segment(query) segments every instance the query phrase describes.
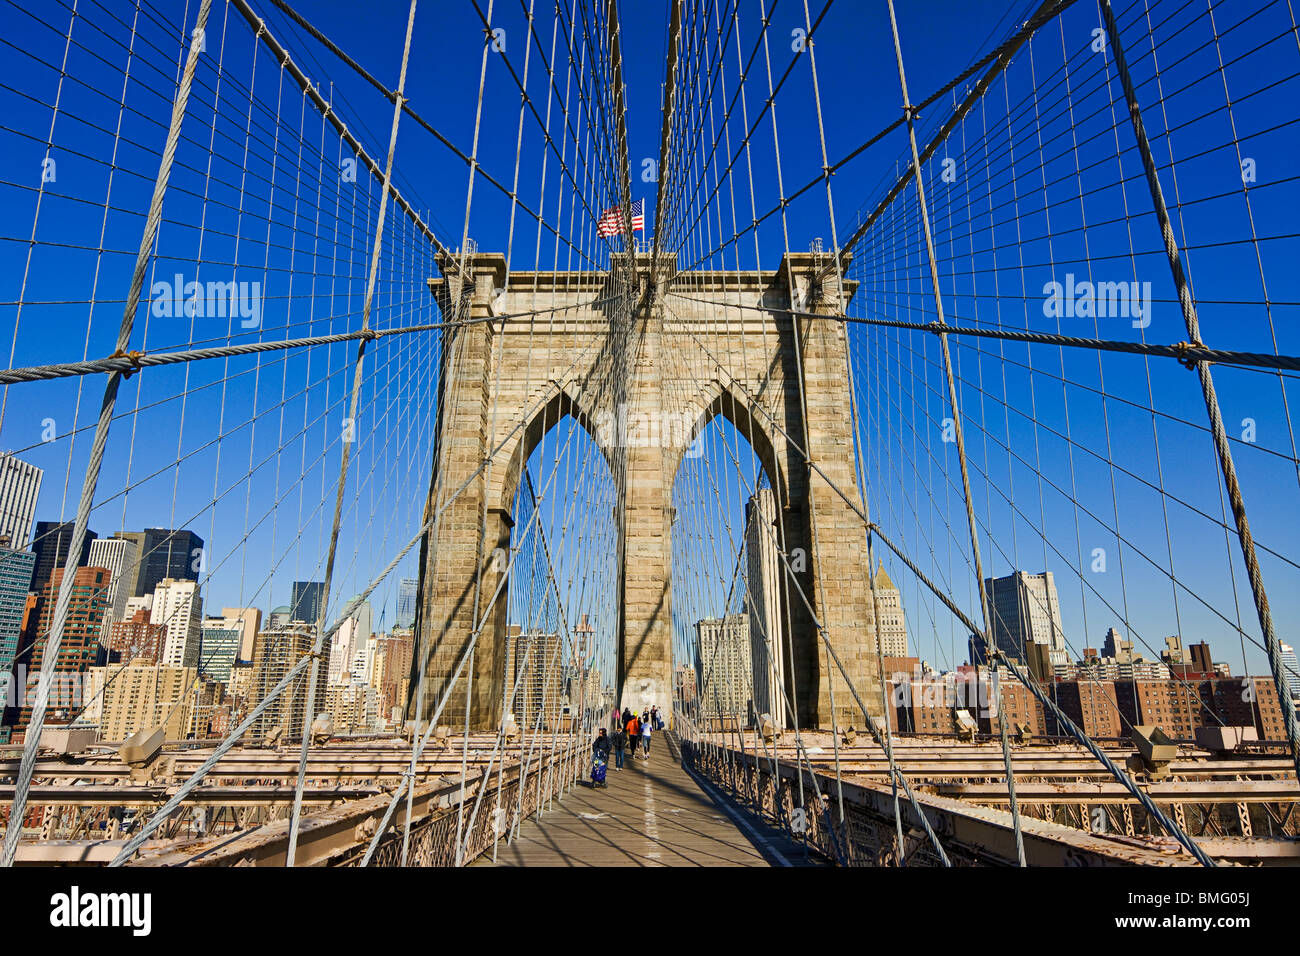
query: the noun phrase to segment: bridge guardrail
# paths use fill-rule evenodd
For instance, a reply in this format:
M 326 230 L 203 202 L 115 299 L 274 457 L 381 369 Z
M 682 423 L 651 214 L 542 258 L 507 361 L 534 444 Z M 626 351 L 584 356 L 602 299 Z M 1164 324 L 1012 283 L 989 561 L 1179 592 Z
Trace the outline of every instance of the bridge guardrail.
M 823 856 L 843 866 L 940 865 L 908 800 L 897 801 L 888 783 L 859 780 L 838 782 L 832 773 L 813 772 L 787 762 L 773 766 L 760 755 L 733 749 L 699 737 L 682 741 L 682 762 L 737 801 Z M 1027 864 L 1043 866 L 1196 866 L 1195 859 L 1175 844 L 1091 833 L 1057 823 L 1021 818 Z M 1017 861 L 1012 814 L 1005 811 L 971 804 L 921 791 L 917 796 L 954 865 L 1015 865 Z M 895 827 L 895 811 L 903 818 L 904 845 L 899 847 Z M 822 807 L 808 805 L 813 793 L 822 793 Z M 843 819 L 837 819 L 842 794 Z

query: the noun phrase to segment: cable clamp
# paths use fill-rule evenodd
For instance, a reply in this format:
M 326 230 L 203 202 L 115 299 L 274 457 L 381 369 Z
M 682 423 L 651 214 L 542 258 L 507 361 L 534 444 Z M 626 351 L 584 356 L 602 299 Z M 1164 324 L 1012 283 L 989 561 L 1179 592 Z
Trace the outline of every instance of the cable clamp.
M 145 356 L 145 352 L 138 350 L 125 351 L 120 349 L 109 356 L 109 359 L 125 359 L 130 363 L 132 367 L 122 373 L 124 378 L 129 378 L 143 367 L 141 361 Z
M 1184 341 L 1176 344 L 1171 347 L 1179 354 L 1175 357 L 1179 363 L 1189 370 L 1194 370 L 1197 362 L 1199 359 L 1187 356 L 1187 353 L 1193 349 L 1204 349 L 1203 345 L 1191 343 Z

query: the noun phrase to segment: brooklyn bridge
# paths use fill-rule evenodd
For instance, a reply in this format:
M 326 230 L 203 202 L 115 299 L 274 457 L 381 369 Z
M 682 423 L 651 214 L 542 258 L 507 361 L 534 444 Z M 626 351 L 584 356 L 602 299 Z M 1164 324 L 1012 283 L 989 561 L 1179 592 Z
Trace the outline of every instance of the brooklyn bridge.
M 1300 461 L 1291 407 L 1299 398 L 1300 37 L 1292 4 L 1273 0 L 1070 0 L 950 5 L 820 0 L 469 0 L 338 6 L 271 0 L 53 0 L 8 8 L 0 64 L 0 334 L 11 340 L 0 382 L 0 818 L 4 866 L 1256 866 L 1300 863 L 1300 671 L 1288 626 L 1300 613 Z

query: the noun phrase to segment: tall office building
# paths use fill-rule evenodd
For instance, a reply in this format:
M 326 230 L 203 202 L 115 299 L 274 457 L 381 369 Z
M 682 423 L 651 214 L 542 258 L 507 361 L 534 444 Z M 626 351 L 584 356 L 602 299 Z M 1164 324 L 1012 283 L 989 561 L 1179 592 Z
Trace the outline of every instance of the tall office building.
M 1293 698 L 1300 699 L 1300 662 L 1298 662 L 1296 652 L 1292 646 L 1286 643 L 1280 643 L 1282 665 L 1285 670 L 1291 693 Z
M 108 571 L 102 568 L 87 567 L 75 569 L 70 601 L 55 665 L 57 672 L 80 673 L 98 662 L 107 589 Z M 64 568 L 57 568 L 47 586 L 37 626 L 37 637 L 32 655 L 31 672 L 38 672 L 43 664 L 53 619 L 57 595 L 64 575 Z
M 131 596 L 137 576 L 140 558 L 138 546 L 134 541 L 113 536 L 96 540 L 91 543 L 88 561 L 89 565 L 106 568 L 110 573 L 110 582 L 107 597 L 106 625 L 126 619 L 126 603 Z
M 300 621 L 314 625 L 318 621 L 324 599 L 324 583 L 313 581 L 293 582 L 290 606 L 290 621 Z
M 177 667 L 134 661 L 127 664 L 92 668 L 88 674 L 87 698 L 96 702 L 84 716 L 98 719 L 101 738 L 108 741 L 121 741 L 142 730 L 163 725 L 165 739 L 186 739 L 194 734 L 194 708 L 200 687 L 197 671 L 192 667 Z
M 196 668 L 204 680 L 229 683 L 231 670 L 240 652 L 243 638 L 242 622 L 237 618 L 208 618 L 202 621 L 198 643 L 187 648 L 182 666 Z
M 749 720 L 753 708 L 752 693 L 752 666 L 749 619 L 745 613 L 701 620 L 696 624 L 701 681 L 700 690 L 700 714 L 706 718 L 738 718 L 743 725 Z
M 374 659 L 369 682 L 378 692 L 379 716 L 388 723 L 394 707 L 405 709 L 414 644 L 413 635 L 409 629 L 396 628 L 389 634 L 376 636 Z
M 262 616 L 261 610 L 257 608 L 235 608 L 227 607 L 222 609 L 222 616 L 228 619 L 239 619 L 242 631 L 241 645 L 239 655 L 240 660 L 251 661 L 256 637 L 261 628 Z
M 783 638 L 780 589 L 781 576 L 775 526 L 776 516 L 775 498 L 771 488 L 760 488 L 746 503 L 746 546 L 748 607 L 755 710 L 760 714 L 770 714 L 777 727 L 786 727 L 787 717 L 784 692 L 787 654 Z
M 152 593 L 164 579 L 197 581 L 202 565 L 202 550 L 205 542 L 191 531 L 156 528 L 145 528 L 141 545 L 140 570 L 134 594 Z
M 396 626 L 404 628 L 414 626 L 416 602 L 419 582 L 418 578 L 403 578 L 400 582 L 397 601 Z
M 9 454 L 0 454 L 0 546 L 21 550 L 27 549 L 31 542 L 32 527 L 43 474 L 42 469 L 20 460 Z
M 311 653 L 314 640 L 314 626 L 298 623 L 269 629 L 260 633 L 255 643 L 252 680 L 248 692 L 248 711 L 262 702 L 301 658 Z M 251 740 L 263 738 L 277 728 L 281 731 L 283 742 L 300 740 L 310 721 L 306 719 L 306 700 L 307 680 L 299 679 L 292 682 L 259 716 L 250 729 Z
M 142 558 L 146 549 L 146 537 L 145 532 L 118 531 L 111 536 L 129 542 L 134 546 L 137 557 L 133 576 L 128 574 L 123 580 L 127 590 L 128 600 L 138 596 L 145 595 L 152 599 L 152 590 L 144 591 L 140 586 L 143 568 Z M 134 612 L 128 609 L 128 615 Z
M 68 553 L 74 529 L 73 522 L 38 521 L 31 549 L 36 555 L 32 588 L 39 596 L 43 596 L 56 568 L 63 568 L 68 562 Z M 90 546 L 98 536 L 87 528 L 81 552 L 74 564 L 74 568 L 87 566 Z
M 1043 654 L 1052 666 L 1066 666 L 1069 662 L 1061 620 L 1059 599 L 1052 572 L 1030 573 L 1017 571 L 1005 577 L 985 579 L 985 584 L 992 620 L 993 641 L 995 646 L 1010 656 L 1028 664 L 1032 656 Z M 972 663 L 985 663 L 981 642 L 972 642 Z M 1036 651 L 1029 645 L 1040 645 Z
M 166 644 L 167 629 L 164 625 L 151 623 L 151 611 L 147 608 L 139 608 L 126 620 L 114 623 L 107 629 L 107 639 L 105 646 L 108 653 L 108 663 L 113 664 L 137 661 L 148 663 L 158 663 Z
M 907 635 L 900 593 L 881 563 L 873 579 L 877 614 L 876 629 L 881 648 L 882 655 L 886 657 L 907 657 Z
M 200 640 L 203 615 L 198 585 L 195 581 L 164 578 L 156 585 L 151 619 L 153 623 L 167 627 L 167 638 L 161 662 L 171 666 L 184 666 L 187 650 Z
M 13 678 L 12 671 L 17 650 L 35 562 L 35 555 L 31 552 L 21 551 L 0 547 L 0 715 L 2 715 Z M 8 732 L 0 729 L 0 743 L 8 740 Z
M 530 632 L 521 633 L 518 626 L 512 625 L 507 642 L 506 669 L 507 690 L 514 688 L 510 708 L 521 730 L 530 730 L 539 725 L 544 728 L 550 727 L 558 714 L 558 704 L 563 682 L 562 638 L 558 633 Z
M 376 654 L 378 647 L 376 634 L 372 633 L 364 640 L 359 641 L 353 656 L 351 668 L 351 681 L 370 684 L 374 671 Z
M 372 632 L 372 611 L 368 602 L 361 602 L 334 635 L 330 649 L 328 683 L 344 683 L 351 677 L 355 678 L 361 675 L 353 673 L 359 652 L 364 663 L 367 643 Z M 310 623 L 315 624 L 314 618 Z
M 687 713 L 693 713 L 697 691 L 697 685 L 695 669 L 679 663 L 674 670 L 674 693 L 677 704 L 684 708 Z
M 333 721 L 334 733 L 345 735 L 371 732 L 378 728 L 379 712 L 379 696 L 373 687 L 362 683 L 328 685 L 318 699 L 323 701 L 323 711 L 329 713 Z

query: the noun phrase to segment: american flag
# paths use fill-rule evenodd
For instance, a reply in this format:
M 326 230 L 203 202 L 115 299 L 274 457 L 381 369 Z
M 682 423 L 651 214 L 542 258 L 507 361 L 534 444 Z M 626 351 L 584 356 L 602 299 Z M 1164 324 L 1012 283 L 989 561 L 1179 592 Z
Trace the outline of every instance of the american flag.
M 599 236 L 606 237 L 619 234 L 623 228 L 623 218 L 621 204 L 603 212 L 597 224 Z M 644 231 L 644 211 L 643 200 L 637 200 L 631 203 L 631 216 L 632 228 L 634 232 L 638 230 Z

